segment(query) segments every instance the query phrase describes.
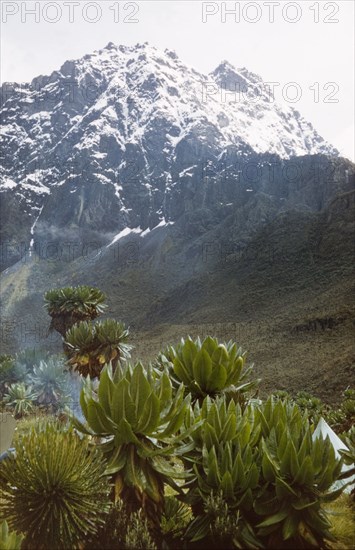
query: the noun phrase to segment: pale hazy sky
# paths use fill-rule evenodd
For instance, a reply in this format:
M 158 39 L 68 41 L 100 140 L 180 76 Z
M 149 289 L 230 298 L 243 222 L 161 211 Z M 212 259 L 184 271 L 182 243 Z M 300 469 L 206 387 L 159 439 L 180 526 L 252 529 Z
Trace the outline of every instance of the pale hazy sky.
M 350 0 L 332 2 L 307 0 L 292 2 L 287 0 L 271 1 L 210 2 L 192 1 L 155 1 L 73 0 L 11 1 L 1 0 L 1 81 L 25 82 L 40 74 L 47 74 L 61 66 L 65 60 L 77 58 L 105 46 L 108 42 L 129 45 L 147 41 L 158 48 L 175 50 L 182 60 L 202 72 L 209 73 L 225 58 L 236 67 L 244 67 L 261 75 L 264 81 L 281 83 L 276 92 L 276 100 L 289 82 L 296 82 L 303 95 L 293 106 L 312 123 L 322 136 L 338 148 L 343 155 L 354 160 L 354 2 Z M 233 9 L 235 13 L 225 13 Z

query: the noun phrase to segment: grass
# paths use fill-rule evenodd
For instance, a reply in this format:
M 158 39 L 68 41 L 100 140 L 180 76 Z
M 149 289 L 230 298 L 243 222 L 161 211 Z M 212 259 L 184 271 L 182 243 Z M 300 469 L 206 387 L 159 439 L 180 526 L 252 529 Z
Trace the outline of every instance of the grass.
M 331 548 L 335 550 L 353 550 L 355 547 L 355 502 L 349 494 L 343 494 L 335 501 L 327 506 L 328 516 L 333 526 L 331 532 L 337 540 L 335 543 L 332 543 Z
M 23 417 L 17 421 L 15 433 L 13 443 L 16 447 L 16 443 L 19 437 L 26 434 L 30 432 L 32 428 L 37 427 L 41 424 L 45 425 L 49 421 L 56 420 L 55 416 L 45 414 L 45 412 L 41 411 L 36 411 L 35 414 L 31 414 Z

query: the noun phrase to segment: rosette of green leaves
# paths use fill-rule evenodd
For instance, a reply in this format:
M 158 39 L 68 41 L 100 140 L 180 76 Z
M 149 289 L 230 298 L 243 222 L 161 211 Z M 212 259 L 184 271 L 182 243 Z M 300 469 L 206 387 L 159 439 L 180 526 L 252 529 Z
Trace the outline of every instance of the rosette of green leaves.
M 272 398 L 256 411 L 256 420 L 260 422 L 263 436 L 260 445 L 261 470 L 262 474 L 260 481 L 261 490 L 254 504 L 255 513 L 265 518 L 258 525 L 258 535 L 271 547 L 323 547 L 326 540 L 333 540 L 329 530 L 331 525 L 323 509 L 322 504 L 338 497 L 342 489 L 333 491 L 332 486 L 339 477 L 342 464 L 336 457 L 334 449 L 329 439 L 318 438 L 312 441 L 312 430 L 306 412 L 302 413 L 297 405 L 286 402 L 274 402 Z
M 0 550 L 20 550 L 21 546 L 24 536 L 13 531 L 9 531 L 8 525 L 6 521 L 3 521 L 0 525 Z
M 329 439 L 312 439 L 312 429 L 306 412 L 302 413 L 298 406 L 289 402 L 275 401 L 270 398 L 266 403 L 255 407 L 250 405 L 242 412 L 239 406 L 231 402 L 227 405 L 224 400 L 205 400 L 202 407 L 195 406 L 193 415 L 188 416 L 188 424 L 201 416 L 205 421 L 193 435 L 195 446 L 186 456 L 193 464 L 195 478 L 186 484 L 188 502 L 192 503 L 195 519 L 186 534 L 194 541 L 211 535 L 215 519 L 206 513 L 206 502 L 209 495 L 220 495 L 228 509 L 234 534 L 233 543 L 237 547 L 254 548 L 258 544 L 273 548 L 296 548 L 323 547 L 327 540 L 331 540 L 330 525 L 323 508 L 323 503 L 337 498 L 342 490 L 332 490 L 333 483 L 340 477 L 341 461 L 337 459 Z M 235 525 L 235 511 L 238 511 L 238 521 Z
M 258 544 L 253 528 L 253 518 L 255 523 L 255 514 L 253 508 L 255 493 L 258 486 L 260 472 L 258 463 L 255 458 L 256 451 L 249 443 L 242 446 L 239 441 L 221 444 L 217 447 L 213 445 L 209 452 L 205 445 L 202 454 L 202 465 L 193 464 L 196 477 L 201 503 L 205 503 L 210 494 L 215 495 L 220 494 L 232 516 L 238 511 L 240 523 L 240 544 L 244 543 L 244 547 L 250 548 L 249 543 Z M 193 541 L 208 537 L 210 530 L 210 523 L 206 519 L 205 511 L 198 515 L 188 529 L 186 536 Z
M 33 387 L 36 394 L 36 399 L 39 405 L 48 407 L 50 406 L 57 410 L 62 408 L 66 405 L 69 405 L 71 398 L 71 391 L 69 373 L 64 371 L 65 362 L 55 359 L 49 359 L 46 361 L 40 361 L 39 364 L 33 367 L 33 373 L 28 377 Z
M 51 289 L 45 293 L 45 306 L 50 314 L 57 314 L 71 312 L 76 312 L 83 314 L 92 315 L 93 312 L 102 313 L 107 306 L 105 303 L 106 297 L 102 291 L 95 287 L 82 285 L 75 287 L 66 287 L 58 289 Z
M 249 405 L 243 412 L 240 406 L 233 401 L 227 403 L 225 397 L 213 401 L 209 398 L 205 399 L 201 408 L 197 403 L 194 408 L 195 419 L 202 418 L 204 421 L 192 435 L 195 445 L 189 454 L 189 459 L 193 464 L 194 478 L 186 484 L 187 493 L 186 500 L 191 503 L 195 518 L 185 534 L 192 542 L 206 538 L 209 542 L 212 535 L 216 537 L 215 527 L 217 515 L 210 505 L 206 514 L 206 504 L 210 498 L 221 498 L 230 515 L 230 524 L 233 528 L 235 544 L 242 548 L 255 548 L 260 547 L 252 526 L 256 516 L 253 507 L 260 474 L 260 466 L 258 460 L 258 445 L 261 430 L 255 421 L 254 408 Z M 222 544 L 222 540 L 217 540 L 215 544 Z
M 191 392 L 193 399 L 202 399 L 208 395 L 214 397 L 219 394 L 224 393 L 235 399 L 243 401 L 242 397 L 247 392 L 255 389 L 260 380 L 248 380 L 253 367 L 245 367 L 246 354 L 234 342 L 219 343 L 217 339 L 209 336 L 202 341 L 198 338 L 194 341 L 189 336 L 186 340 L 182 339 L 180 344 L 175 348 L 171 347 L 159 357 L 161 363 L 170 364 L 172 375 L 178 382 L 183 382 L 188 392 Z
M 37 393 L 33 390 L 32 386 L 28 385 L 24 383 L 15 383 L 8 386 L 7 392 L 4 396 L 4 401 L 8 407 L 12 408 L 16 417 L 21 417 L 32 412 L 35 407 L 37 397 Z
M 89 448 L 87 438 L 82 439 L 71 429 L 66 432 L 61 424 L 49 422 L 45 426 L 38 425 L 29 432 L 20 436 L 17 442 L 15 456 L 11 455 L 1 462 L 0 477 L 1 496 L 0 503 L 0 516 L 6 518 L 10 528 L 25 535 L 24 548 L 58 549 L 77 548 L 105 522 L 105 512 L 109 509 L 108 496 L 110 489 L 104 474 L 105 464 L 102 455 L 98 450 Z
M 114 367 L 120 361 L 130 357 L 131 346 L 127 342 L 129 331 L 124 324 L 113 319 L 107 319 L 103 321 L 94 323 L 84 321 L 77 324 L 67 331 L 65 338 L 66 353 L 68 357 L 68 363 L 77 371 L 84 376 L 88 375 L 92 378 L 100 376 L 101 370 L 105 364 L 111 362 Z
M 140 507 L 145 508 L 148 515 L 157 522 L 163 506 L 164 492 L 164 485 L 168 484 L 178 491 L 179 487 L 174 481 L 180 476 L 168 459 L 184 436 L 177 436 L 190 403 L 190 396 L 184 397 L 184 388 L 182 384 L 174 396 L 167 371 L 159 375 L 151 369 L 145 370 L 139 362 L 136 366 L 118 367 L 113 376 L 111 366 L 105 366 L 101 375 L 97 393 L 93 389 L 91 381 L 87 381 L 81 393 L 80 400 L 82 411 L 87 422 L 86 426 L 73 417 L 74 425 L 84 433 L 101 438 L 99 444 L 108 462 L 106 473 L 114 477 L 116 499 L 120 497 L 131 506 L 132 510 Z
M 94 319 L 104 312 L 107 307 L 105 294 L 97 288 L 83 285 L 76 287 L 68 287 L 57 289 L 51 289 L 44 294 L 45 307 L 52 318 L 51 327 L 56 330 L 64 337 L 69 328 L 79 321 Z
M 259 442 L 261 430 L 260 422 L 256 421 L 254 406 L 249 405 L 243 410 L 239 404 L 232 400 L 228 402 L 227 397 L 223 396 L 215 399 L 208 397 L 205 398 L 201 406 L 197 401 L 186 417 L 185 422 L 188 429 L 195 423 L 199 424 L 191 434 L 191 438 L 194 442 L 194 446 L 191 452 L 196 456 L 201 454 L 203 447 L 206 447 L 209 452 L 213 446 L 217 447 L 222 444 L 230 442 L 238 444 L 242 447 L 248 443 L 254 447 Z
M 190 507 L 173 496 L 165 496 L 163 513 L 161 519 L 160 528 L 161 536 L 168 548 L 172 547 L 176 547 L 176 545 L 182 538 L 188 526 L 192 519 L 192 515 Z

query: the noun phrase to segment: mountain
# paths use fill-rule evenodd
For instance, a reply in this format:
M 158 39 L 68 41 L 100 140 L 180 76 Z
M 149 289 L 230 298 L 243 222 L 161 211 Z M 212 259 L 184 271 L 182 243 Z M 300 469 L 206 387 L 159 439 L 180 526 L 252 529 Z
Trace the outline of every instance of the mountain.
M 70 228 L 82 238 L 103 242 L 127 227 L 153 228 L 163 221 L 176 221 L 189 207 L 194 208 L 202 201 L 211 204 L 233 202 L 236 197 L 236 179 L 243 180 L 238 187 L 250 188 L 252 182 L 268 175 L 258 176 L 258 170 L 270 172 L 267 164 L 296 156 L 317 154 L 334 155 L 338 153 L 291 107 L 277 105 L 261 78 L 243 68 L 237 70 L 225 61 L 209 75 L 204 75 L 183 64 L 173 51 L 162 52 L 146 44 L 133 47 L 116 46 L 110 42 L 106 48 L 76 61 L 66 61 L 61 68 L 50 75 L 37 77 L 28 85 L 6 84 L 2 85 L 2 133 L 4 162 L 2 167 L 0 188 L 3 205 L 2 241 L 30 244 L 33 235 L 42 238 Z M 223 181 L 223 190 L 213 191 Z M 206 193 L 201 192 L 201 179 Z M 252 164 L 256 154 L 261 156 Z
M 179 326 L 185 332 L 220 331 L 225 338 L 238 328 L 238 334 L 263 366 L 264 383 L 271 384 L 276 370 L 284 367 L 297 388 L 304 380 L 299 364 L 300 350 L 318 373 L 320 355 L 313 352 L 311 342 L 319 339 L 324 370 L 333 362 L 326 331 L 331 331 L 332 347 L 344 356 L 336 383 L 345 384 L 351 352 L 347 336 L 355 312 L 350 297 L 352 262 L 354 165 L 328 144 L 294 108 L 275 102 L 266 83 L 258 76 L 244 68 L 237 69 L 225 60 L 207 76 L 185 66 L 171 50 L 160 51 L 146 44 L 127 47 L 109 43 L 104 49 L 75 61 L 66 61 L 57 72 L 36 78 L 29 84 L 3 83 L 1 107 L 4 162 L 1 171 L 2 316 L 5 328 L 3 348 L 12 352 L 20 346 L 61 347 L 55 335 L 47 335 L 48 319 L 43 313 L 43 292 L 50 287 L 84 283 L 99 286 L 111 297 L 111 314 L 131 325 L 138 349 L 148 356 L 177 334 Z M 314 384 L 316 392 L 322 385 L 320 378 Z

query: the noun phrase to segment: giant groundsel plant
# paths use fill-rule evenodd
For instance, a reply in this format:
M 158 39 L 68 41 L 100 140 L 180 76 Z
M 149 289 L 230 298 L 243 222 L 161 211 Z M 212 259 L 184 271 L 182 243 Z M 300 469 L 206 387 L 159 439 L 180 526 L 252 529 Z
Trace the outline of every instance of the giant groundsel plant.
M 101 374 L 97 392 L 94 391 L 92 383 L 88 380 L 81 393 L 80 402 L 87 426 L 73 418 L 74 425 L 82 432 L 100 438 L 98 443 L 108 462 L 106 473 L 113 476 L 116 499 L 120 497 L 134 510 L 142 507 L 153 522 L 158 520 L 163 508 L 164 500 L 164 485 L 169 485 L 179 491 L 174 479 L 179 476 L 170 463 L 169 458 L 181 439 L 178 434 L 190 403 L 190 396 L 185 397 L 183 384 L 174 395 L 173 390 L 167 371 L 159 375 L 152 369 L 145 370 L 139 362 L 134 366 L 118 367 L 113 375 L 111 366 L 105 366 Z

